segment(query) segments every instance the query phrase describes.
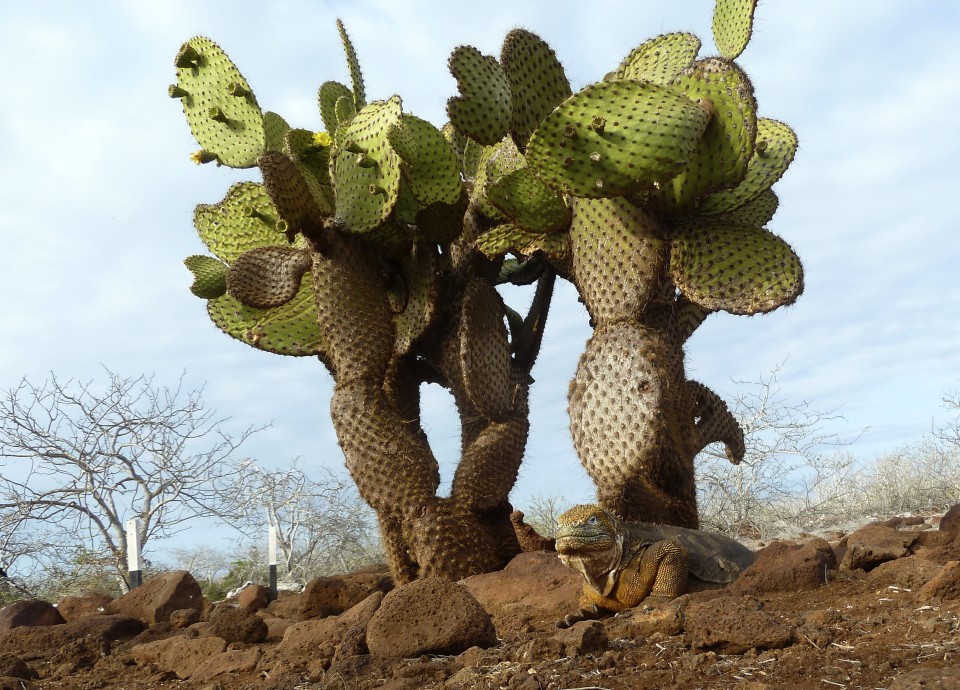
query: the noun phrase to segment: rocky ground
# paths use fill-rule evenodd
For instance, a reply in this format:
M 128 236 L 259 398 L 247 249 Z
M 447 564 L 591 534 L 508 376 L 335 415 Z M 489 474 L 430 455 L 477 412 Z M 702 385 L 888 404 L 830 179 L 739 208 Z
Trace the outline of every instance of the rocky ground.
M 960 687 L 960 505 L 941 518 L 898 518 L 868 525 L 848 535 L 826 535 L 766 544 L 755 564 L 727 589 L 691 593 L 662 606 L 633 609 L 611 619 L 579 623 L 567 631 L 556 630 L 555 621 L 576 608 L 580 577 L 560 564 L 552 552 L 520 554 L 505 570 L 453 583 L 425 579 L 394 590 L 382 567 L 313 581 L 302 594 L 285 596 L 267 605 L 264 587 L 248 587 L 236 599 L 214 605 L 204 600 L 188 572 L 164 574 L 116 601 L 94 596 L 67 599 L 54 606 L 33 599 L 0 609 L 0 690 L 121 688 L 125 689 L 342 688 L 557 689 L 632 688 L 722 689 L 853 688 L 901 690 Z

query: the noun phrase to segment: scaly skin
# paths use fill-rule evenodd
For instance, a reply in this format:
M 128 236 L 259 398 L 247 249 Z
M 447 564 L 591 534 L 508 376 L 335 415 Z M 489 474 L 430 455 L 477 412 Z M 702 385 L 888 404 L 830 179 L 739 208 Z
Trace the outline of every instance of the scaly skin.
M 566 512 L 558 518 L 556 549 L 562 562 L 581 573 L 585 579 L 580 601 L 580 610 L 558 622 L 558 627 L 569 627 L 579 621 L 600 617 L 636 606 L 649 596 L 674 598 L 686 592 L 688 573 L 687 551 L 678 539 L 650 542 L 637 537 L 610 513 L 595 505 L 579 505 Z

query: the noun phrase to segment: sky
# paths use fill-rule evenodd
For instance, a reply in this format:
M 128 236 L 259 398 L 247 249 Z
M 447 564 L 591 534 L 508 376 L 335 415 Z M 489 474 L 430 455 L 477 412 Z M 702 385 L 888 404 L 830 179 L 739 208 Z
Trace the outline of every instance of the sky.
M 126 377 L 153 372 L 156 383 L 174 385 L 182 372 L 233 430 L 273 422 L 243 448 L 265 466 L 283 466 L 295 458 L 341 470 L 344 463 L 327 413 L 333 380 L 316 359 L 279 357 L 254 350 L 222 334 L 207 318 L 203 301 L 193 296 L 183 258 L 205 251 L 191 224 L 194 205 L 219 201 L 233 181 L 258 178 L 257 171 L 193 165 L 188 156 L 197 149 L 177 100 L 169 99 L 166 87 L 175 81 L 173 59 L 182 41 L 201 34 L 218 42 L 246 77 L 264 110 L 275 110 L 294 126 L 322 129 L 315 92 L 326 79 L 350 83 L 334 20 L 343 19 L 363 66 L 368 100 L 401 95 L 405 109 L 442 126 L 446 100 L 457 91 L 445 63 L 453 47 L 466 43 L 497 56 L 505 33 L 518 25 L 537 33 L 554 47 L 575 90 L 602 78 L 635 46 L 660 33 L 691 30 L 703 40 L 702 56 L 715 54 L 710 29 L 712 0 L 614 0 L 602 4 L 554 0 L 445 2 L 426 0 L 201 1 L 39 0 L 0 5 L 0 270 L 9 296 L 0 348 L 0 389 L 7 390 L 22 378 L 104 380 L 104 366 Z M 956 241 L 960 92 L 954 71 L 960 4 L 950 1 L 836 0 L 766 1 L 758 8 L 753 40 L 738 62 L 751 76 L 762 116 L 787 121 L 799 136 L 801 149 L 776 189 L 781 207 L 769 227 L 793 246 L 805 265 L 806 290 L 795 305 L 756 318 L 713 314 L 687 344 L 687 373 L 729 400 L 782 363 L 779 383 L 784 399 L 843 414 L 831 429 L 858 441 L 848 449 L 863 458 L 917 439 L 954 415 L 940 405 L 945 393 L 960 387 L 960 243 Z M 565 393 L 589 333 L 586 314 L 569 284 L 558 289 L 532 387 L 531 435 L 512 502 L 521 506 L 535 493 L 588 501 L 593 490 L 571 448 Z M 458 425 L 451 397 L 431 386 L 425 393 L 423 417 L 448 483 L 457 457 Z

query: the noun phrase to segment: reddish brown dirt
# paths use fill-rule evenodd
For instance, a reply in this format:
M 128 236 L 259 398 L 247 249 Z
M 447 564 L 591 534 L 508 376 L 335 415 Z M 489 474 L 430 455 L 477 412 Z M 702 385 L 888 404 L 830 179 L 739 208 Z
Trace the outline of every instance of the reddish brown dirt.
M 604 621 L 583 623 L 559 635 L 552 621 L 523 609 L 503 609 L 493 614 L 499 642 L 488 649 L 473 648 L 457 655 L 426 655 L 415 658 L 380 658 L 368 654 L 362 638 L 345 636 L 352 649 L 331 658 L 285 656 L 276 635 L 260 643 L 232 642 L 222 658 L 250 659 L 234 666 L 242 669 L 219 674 L 209 663 L 197 676 L 185 679 L 131 650 L 147 641 L 175 635 L 198 642 L 209 638 L 203 629 L 157 624 L 135 638 L 103 645 L 76 640 L 51 654 L 7 653 L 0 638 L 0 677 L 4 668 L 24 679 L 0 678 L 0 688 L 95 690 L 99 688 L 147 689 L 324 688 L 463 688 L 540 690 L 645 688 L 770 690 L 779 689 L 879 689 L 960 688 L 960 567 L 960 539 L 930 539 L 912 552 L 868 572 L 859 569 L 825 571 L 827 582 L 807 591 L 751 591 L 747 588 L 693 593 L 647 611 L 638 608 Z M 529 594 L 530 573 L 517 569 L 517 588 L 502 584 L 497 595 L 501 604 Z M 547 573 L 545 590 L 568 593 L 569 586 Z M 832 542 L 839 563 L 843 561 L 844 542 Z

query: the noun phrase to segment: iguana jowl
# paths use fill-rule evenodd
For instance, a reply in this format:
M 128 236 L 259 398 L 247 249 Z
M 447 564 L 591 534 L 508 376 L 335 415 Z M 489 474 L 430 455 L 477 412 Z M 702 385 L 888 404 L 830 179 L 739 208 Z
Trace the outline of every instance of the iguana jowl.
M 756 557 L 743 545 L 722 535 L 666 525 L 622 522 L 609 512 L 596 505 L 578 505 L 558 517 L 556 549 L 562 562 L 581 573 L 584 579 L 579 611 L 564 618 L 558 625 L 568 627 L 579 621 L 599 617 L 634 607 L 649 597 L 674 598 L 686 592 L 691 578 L 702 583 L 725 584 L 733 581 Z

